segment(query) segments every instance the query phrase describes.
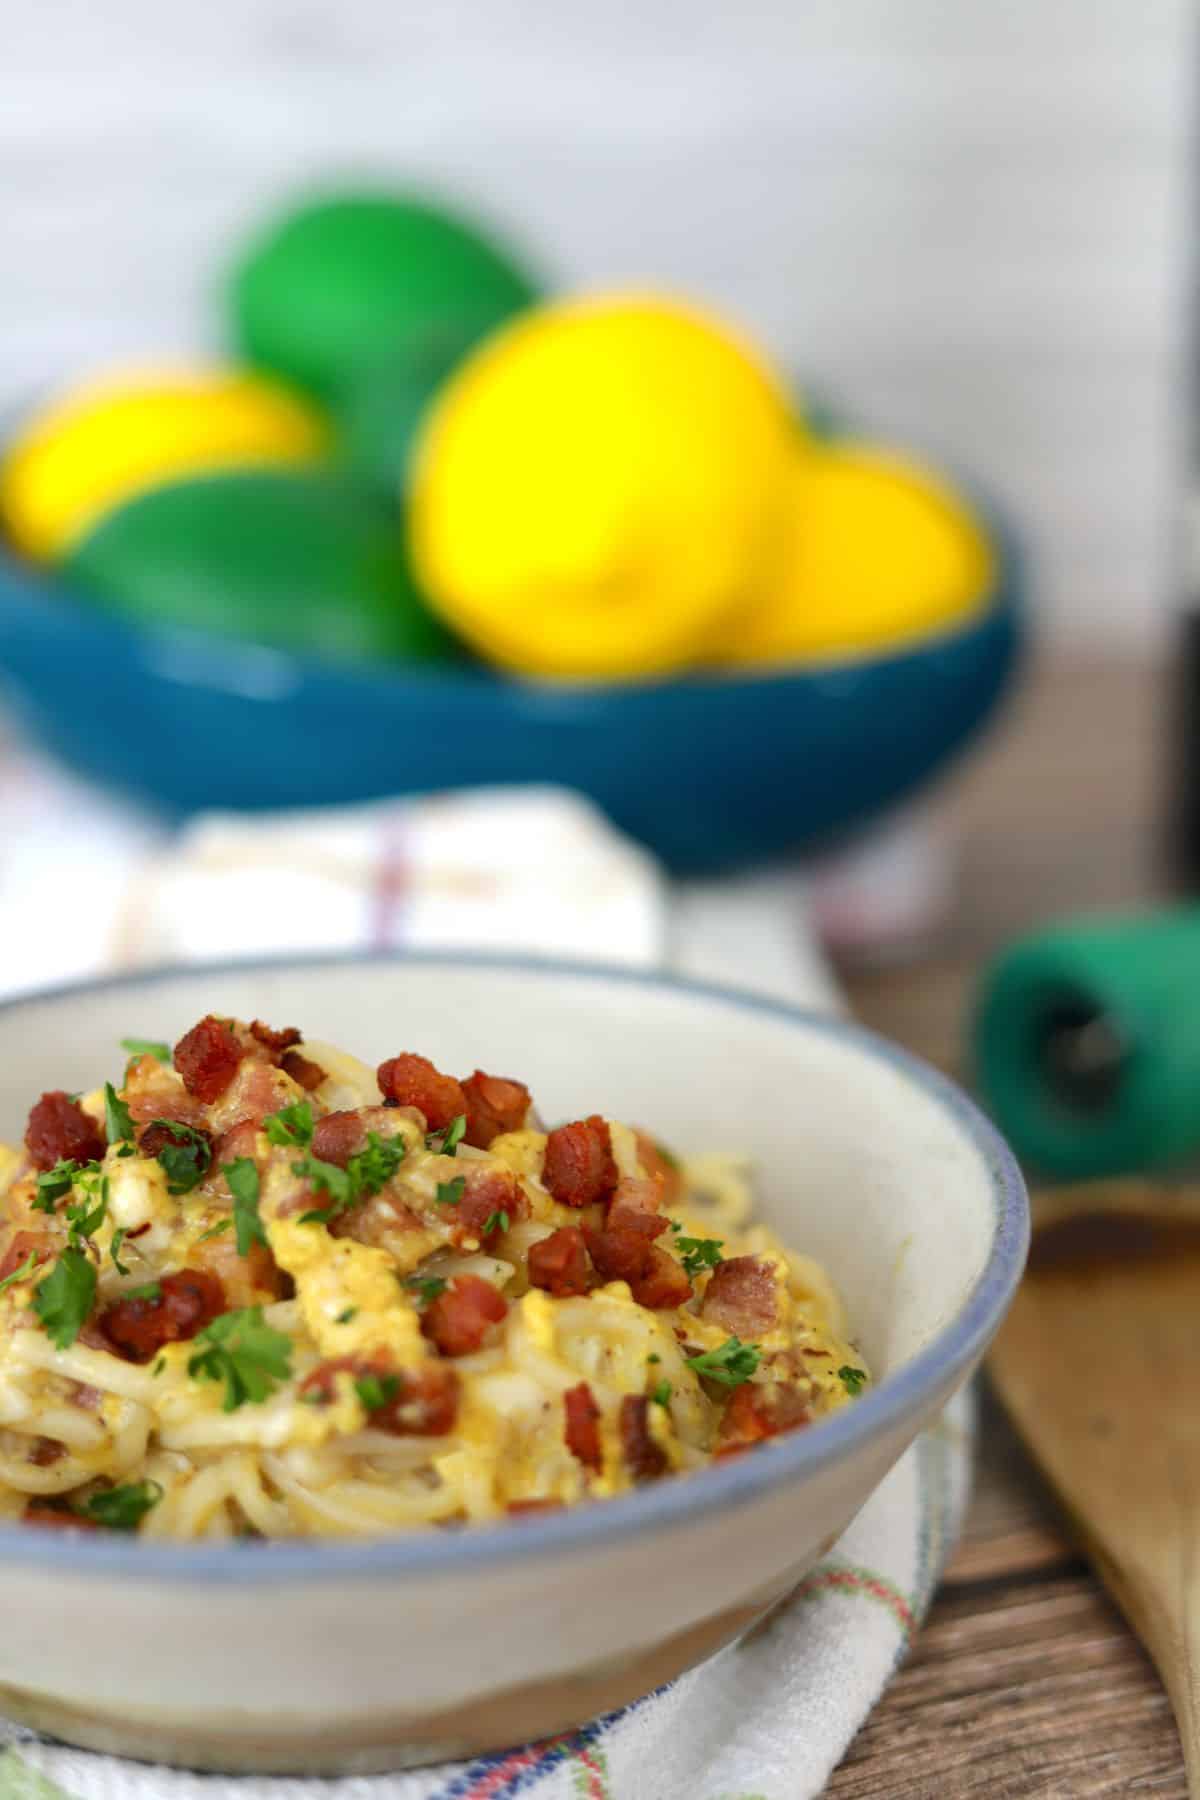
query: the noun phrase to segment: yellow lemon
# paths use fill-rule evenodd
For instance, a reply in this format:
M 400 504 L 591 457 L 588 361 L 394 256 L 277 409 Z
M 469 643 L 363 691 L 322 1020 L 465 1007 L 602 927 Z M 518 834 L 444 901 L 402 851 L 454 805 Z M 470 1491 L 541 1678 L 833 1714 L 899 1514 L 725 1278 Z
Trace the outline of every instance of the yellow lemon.
M 807 448 L 793 460 L 790 550 L 781 565 L 782 577 L 722 636 L 716 661 L 737 665 L 799 662 L 872 652 L 914 641 L 983 607 L 995 579 L 995 557 L 987 534 L 962 497 L 931 472 L 883 449 L 847 440 Z
M 511 669 L 544 676 L 594 678 L 650 675 L 694 662 L 774 566 L 787 524 L 789 473 L 797 429 L 783 385 L 733 330 L 689 306 L 656 296 L 614 296 L 568 301 L 534 309 L 492 335 L 459 366 L 433 405 L 415 449 L 409 525 L 415 570 L 429 597 L 454 627 L 484 655 Z
M 73 391 L 32 419 L 0 460 L 0 512 L 12 542 L 29 556 L 48 561 L 64 557 L 106 513 L 148 488 L 209 471 L 308 462 L 319 455 L 326 444 L 326 425 L 313 407 L 278 384 L 253 374 L 217 369 L 108 377 Z

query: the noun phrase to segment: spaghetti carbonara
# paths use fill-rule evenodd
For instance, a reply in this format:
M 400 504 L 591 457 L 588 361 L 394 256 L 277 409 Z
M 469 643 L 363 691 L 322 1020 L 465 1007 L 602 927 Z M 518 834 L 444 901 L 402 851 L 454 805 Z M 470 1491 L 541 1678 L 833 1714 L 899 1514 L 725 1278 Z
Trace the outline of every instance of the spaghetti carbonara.
M 736 1158 L 706 1156 L 681 1164 L 641 1130 L 592 1114 L 544 1131 L 522 1082 L 481 1073 L 457 1080 L 410 1052 L 370 1069 L 347 1054 L 288 1031 L 207 1016 L 174 1046 L 127 1039 L 124 1078 L 83 1096 L 51 1091 L 32 1106 L 22 1146 L 0 1148 L 0 1518 L 78 1529 L 125 1529 L 160 1538 L 369 1534 L 535 1513 L 613 1494 L 750 1450 L 846 1404 L 869 1379 L 825 1273 L 752 1221 L 746 1166 Z

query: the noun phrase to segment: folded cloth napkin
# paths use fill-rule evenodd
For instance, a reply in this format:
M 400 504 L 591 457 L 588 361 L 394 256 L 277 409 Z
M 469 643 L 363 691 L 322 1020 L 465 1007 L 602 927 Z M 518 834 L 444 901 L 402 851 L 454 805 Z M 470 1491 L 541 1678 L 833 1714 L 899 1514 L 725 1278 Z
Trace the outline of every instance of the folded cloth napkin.
M 607 960 L 724 980 L 823 1009 L 837 1005 L 836 991 L 808 930 L 801 891 L 786 875 L 671 886 L 651 860 L 577 796 L 548 788 L 470 792 L 303 814 L 200 818 L 178 835 L 31 760 L 8 766 L 0 791 L 0 992 L 146 963 L 358 948 L 470 948 Z M 800 1800 L 819 1793 L 908 1646 L 959 1530 L 969 1475 L 970 1408 L 964 1396 L 888 1476 L 829 1555 L 807 1575 L 794 1595 L 745 1638 L 660 1692 L 573 1734 L 462 1764 L 390 1776 L 325 1781 L 199 1776 L 109 1758 L 44 1742 L 0 1721 L 0 1800 L 516 1800 Z

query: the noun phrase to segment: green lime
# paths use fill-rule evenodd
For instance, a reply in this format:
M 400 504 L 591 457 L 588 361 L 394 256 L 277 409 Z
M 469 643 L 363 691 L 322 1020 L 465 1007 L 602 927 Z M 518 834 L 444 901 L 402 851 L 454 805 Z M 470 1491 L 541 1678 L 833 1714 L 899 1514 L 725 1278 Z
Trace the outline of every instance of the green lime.
M 364 367 L 392 346 L 419 334 L 432 322 L 467 309 L 498 321 L 533 300 L 537 284 L 516 258 L 479 229 L 438 206 L 381 192 L 333 195 L 297 206 L 269 222 L 235 264 L 228 299 L 235 342 L 248 359 L 328 398 L 336 393 L 355 369 Z
M 446 659 L 457 654 L 452 639 L 425 607 L 414 584 L 394 517 L 343 479 L 323 471 L 261 470 L 207 477 L 150 490 L 109 515 L 79 544 L 66 566 L 66 576 L 100 605 L 132 621 L 209 632 L 333 660 Z
M 465 308 L 428 321 L 422 328 L 391 346 L 350 377 L 334 406 L 339 426 L 339 445 L 346 465 L 359 478 L 396 504 L 404 489 L 413 442 L 431 400 L 469 352 L 502 321 L 486 310 Z

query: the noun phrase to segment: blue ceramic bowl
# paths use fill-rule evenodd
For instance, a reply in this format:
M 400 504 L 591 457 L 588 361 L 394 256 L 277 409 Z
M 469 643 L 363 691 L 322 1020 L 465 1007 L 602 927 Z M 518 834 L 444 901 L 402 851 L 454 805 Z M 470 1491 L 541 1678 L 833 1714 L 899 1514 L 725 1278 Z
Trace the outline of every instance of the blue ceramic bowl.
M 711 872 L 800 851 L 879 812 L 920 784 L 980 727 L 1007 683 L 1019 644 L 1019 563 L 1006 530 L 996 526 L 999 578 L 987 609 L 962 625 L 910 648 L 873 657 L 756 675 L 699 675 L 648 684 L 564 687 L 503 679 L 478 666 L 342 667 L 240 643 L 130 626 L 0 550 L 0 673 L 10 705 L 33 737 L 76 770 L 177 816 L 205 808 L 259 809 L 354 802 L 386 795 L 494 783 L 555 781 L 580 789 L 678 873 Z

